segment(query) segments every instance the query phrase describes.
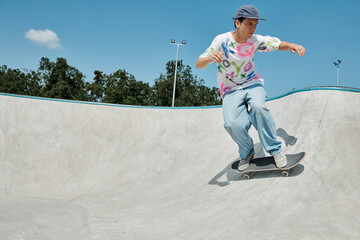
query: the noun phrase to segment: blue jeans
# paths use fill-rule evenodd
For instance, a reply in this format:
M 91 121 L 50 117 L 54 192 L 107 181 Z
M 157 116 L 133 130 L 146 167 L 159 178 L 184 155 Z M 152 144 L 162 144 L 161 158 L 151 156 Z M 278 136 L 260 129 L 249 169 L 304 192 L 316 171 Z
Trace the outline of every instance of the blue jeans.
M 253 154 L 254 154 L 254 146 L 253 141 L 248 132 L 252 124 L 258 132 L 259 138 L 264 148 L 271 156 L 281 152 L 281 142 L 277 140 L 276 129 L 274 120 L 270 112 L 265 103 L 266 95 L 265 88 L 261 85 L 254 85 L 247 88 L 235 90 L 228 93 L 224 96 L 223 103 L 223 109 L 224 127 L 239 147 L 239 153 L 241 158 L 246 158 Z M 248 111 L 248 106 L 250 107 L 250 111 Z

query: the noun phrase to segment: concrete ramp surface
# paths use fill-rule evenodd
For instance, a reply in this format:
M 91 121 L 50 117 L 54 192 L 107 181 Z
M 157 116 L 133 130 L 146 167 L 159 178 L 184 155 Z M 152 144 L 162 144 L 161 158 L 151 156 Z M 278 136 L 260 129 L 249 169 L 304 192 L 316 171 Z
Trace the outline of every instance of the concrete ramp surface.
M 0 240 L 33 240 L 64 239 L 68 240 L 158 239 L 351 239 L 360 239 L 360 92 L 343 90 L 320 89 L 297 92 L 266 102 L 276 120 L 278 138 L 282 141 L 285 153 L 307 152 L 304 161 L 291 172 L 289 177 L 282 177 L 280 172 L 254 174 L 250 180 L 244 180 L 243 175 L 232 171 L 231 164 L 237 156 L 237 147 L 223 127 L 221 108 L 137 108 L 113 105 L 84 103 L 0 94 Z M 266 156 L 255 131 L 252 127 L 251 134 L 256 144 L 256 156 Z

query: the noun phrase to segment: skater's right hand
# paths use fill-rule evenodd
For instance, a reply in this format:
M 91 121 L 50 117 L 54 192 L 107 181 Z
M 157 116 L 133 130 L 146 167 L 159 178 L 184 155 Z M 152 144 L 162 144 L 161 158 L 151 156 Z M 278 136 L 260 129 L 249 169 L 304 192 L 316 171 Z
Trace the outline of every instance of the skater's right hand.
M 213 62 L 217 63 L 221 62 L 224 55 L 225 54 L 219 51 L 216 51 L 212 53 L 209 57 L 210 61 Z
M 224 55 L 225 54 L 219 51 L 214 51 L 210 56 L 206 57 L 199 57 L 199 58 L 195 64 L 197 69 L 204 69 L 210 64 L 213 62 L 217 63 L 221 62 Z

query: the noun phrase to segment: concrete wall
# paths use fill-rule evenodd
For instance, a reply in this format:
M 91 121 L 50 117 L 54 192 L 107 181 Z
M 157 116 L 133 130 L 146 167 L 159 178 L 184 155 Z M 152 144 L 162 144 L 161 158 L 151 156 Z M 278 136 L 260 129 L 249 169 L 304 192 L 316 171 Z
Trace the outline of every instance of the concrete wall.
M 237 239 L 241 238 L 254 239 L 358 239 L 360 234 L 359 227 L 360 193 L 359 160 L 360 152 L 360 93 L 329 90 L 319 90 L 294 93 L 267 103 L 276 121 L 279 138 L 286 153 L 306 152 L 306 159 L 286 178 L 282 178 L 279 172 L 256 174 L 250 181 L 243 181 L 242 175 L 231 171 L 230 166 L 237 156 L 237 148 L 224 129 L 221 108 L 177 109 L 136 108 L 48 100 L 0 94 L 0 235 L 7 239 Z M 266 155 L 259 142 L 256 132 L 252 127 L 251 134 L 256 144 L 256 156 Z

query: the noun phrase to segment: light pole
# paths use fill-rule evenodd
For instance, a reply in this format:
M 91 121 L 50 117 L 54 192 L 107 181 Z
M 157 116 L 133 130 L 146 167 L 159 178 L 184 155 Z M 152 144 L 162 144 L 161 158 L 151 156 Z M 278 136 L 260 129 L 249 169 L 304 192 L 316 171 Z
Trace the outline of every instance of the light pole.
M 176 44 L 174 39 L 172 39 L 170 44 L 177 45 L 176 61 L 175 70 L 174 82 L 173 91 L 172 103 L 172 107 L 174 107 L 175 96 L 176 82 L 177 67 L 178 57 L 179 46 L 182 45 L 186 45 L 186 41 L 184 39 L 181 44 L 177 43 Z
M 339 66 L 341 62 L 341 60 L 336 60 L 339 62 L 333 62 L 334 64 L 337 68 L 337 86 L 339 86 Z

